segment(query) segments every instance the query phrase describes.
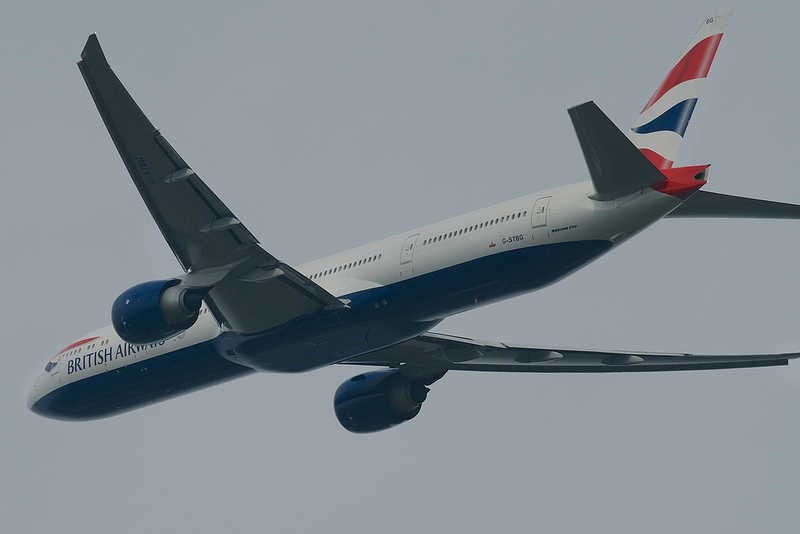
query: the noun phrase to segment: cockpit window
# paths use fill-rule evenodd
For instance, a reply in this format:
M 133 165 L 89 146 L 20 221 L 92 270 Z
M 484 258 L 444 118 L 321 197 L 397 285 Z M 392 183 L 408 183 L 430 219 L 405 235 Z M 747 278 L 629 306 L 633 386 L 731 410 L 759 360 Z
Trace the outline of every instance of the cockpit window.
M 45 367 L 45 372 L 50 372 L 55 375 L 58 371 L 58 363 L 63 356 L 67 355 L 71 355 L 76 353 L 83 349 L 82 345 L 99 339 L 99 336 L 79 340 L 65 348 L 50 360 Z
M 57 372 L 57 366 L 60 360 L 60 356 L 52 359 L 46 364 L 45 368 L 45 372 Z

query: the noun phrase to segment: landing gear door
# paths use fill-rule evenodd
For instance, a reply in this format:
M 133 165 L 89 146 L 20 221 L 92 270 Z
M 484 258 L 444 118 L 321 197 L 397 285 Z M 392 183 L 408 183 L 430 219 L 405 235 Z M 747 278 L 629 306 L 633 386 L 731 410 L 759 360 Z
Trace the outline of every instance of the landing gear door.
M 537 199 L 532 210 L 531 222 L 532 228 L 534 228 L 546 226 L 547 222 L 547 213 L 549 202 L 552 197 L 548 196 Z
M 411 262 L 413 255 L 415 245 L 418 238 L 420 234 L 416 234 L 408 237 L 405 241 L 401 252 L 400 261 L 401 264 L 405 264 Z

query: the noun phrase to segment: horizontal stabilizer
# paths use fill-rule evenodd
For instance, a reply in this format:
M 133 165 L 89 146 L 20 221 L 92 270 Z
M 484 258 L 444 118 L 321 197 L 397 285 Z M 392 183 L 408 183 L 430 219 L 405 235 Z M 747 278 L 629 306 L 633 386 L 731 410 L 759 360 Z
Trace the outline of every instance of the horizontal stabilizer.
M 589 170 L 596 194 L 593 198 L 600 200 L 612 200 L 635 192 L 663 181 L 665 177 L 593 102 L 588 102 L 568 110 Z
M 676 218 L 749 218 L 772 219 L 800 219 L 800 205 L 747 198 L 702 191 L 698 191 L 666 217 Z

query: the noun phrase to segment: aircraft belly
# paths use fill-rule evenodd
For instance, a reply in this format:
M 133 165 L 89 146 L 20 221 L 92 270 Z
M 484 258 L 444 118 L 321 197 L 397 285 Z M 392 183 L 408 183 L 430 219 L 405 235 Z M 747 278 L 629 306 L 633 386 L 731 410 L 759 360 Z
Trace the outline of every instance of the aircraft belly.
M 440 320 L 447 316 L 550 285 L 589 263 L 610 249 L 613 243 L 606 240 L 588 240 L 548 244 L 514 249 L 465 262 L 378 288 L 371 289 L 342 296 L 350 302 L 350 308 L 382 310 L 387 320 L 424 321 Z
M 433 328 L 440 320 L 427 321 L 395 320 L 367 314 L 353 308 L 315 319 L 309 320 L 272 332 L 256 335 L 246 335 L 231 333 L 224 334 L 215 340 L 219 353 L 234 363 L 260 371 L 275 372 L 304 372 L 336 363 L 408 340 Z
M 329 365 L 400 343 L 428 331 L 447 316 L 547 286 L 583 267 L 610 249 L 613 243 L 605 240 L 587 240 L 518 248 L 472 260 L 388 285 L 342 296 L 349 307 L 331 314 L 322 314 L 276 330 L 255 335 L 224 333 L 215 340 L 219 353 L 231 361 L 260 371 L 283 372 L 302 372 Z

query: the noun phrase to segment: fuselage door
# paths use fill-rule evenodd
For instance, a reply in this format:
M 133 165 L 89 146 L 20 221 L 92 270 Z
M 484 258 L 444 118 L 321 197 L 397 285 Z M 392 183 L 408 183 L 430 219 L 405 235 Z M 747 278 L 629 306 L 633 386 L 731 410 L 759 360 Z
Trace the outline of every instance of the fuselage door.
M 537 199 L 532 210 L 531 222 L 532 228 L 546 226 L 547 222 L 547 213 L 549 202 L 552 197 L 548 196 Z
M 409 237 L 405 241 L 401 253 L 400 259 L 400 263 L 403 264 L 411 262 L 413 257 L 414 248 L 417 240 L 420 234 L 416 234 Z

